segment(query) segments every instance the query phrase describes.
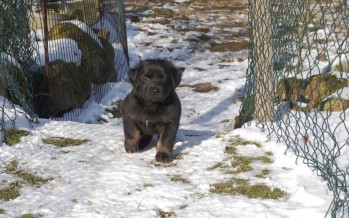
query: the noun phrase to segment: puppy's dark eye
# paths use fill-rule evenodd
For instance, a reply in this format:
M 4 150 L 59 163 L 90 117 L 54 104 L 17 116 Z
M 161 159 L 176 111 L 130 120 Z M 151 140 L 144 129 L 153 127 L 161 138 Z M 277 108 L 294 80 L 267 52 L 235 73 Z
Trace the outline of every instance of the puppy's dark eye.
M 147 75 L 146 75 L 143 77 L 144 81 L 149 81 L 151 78 L 151 76 Z

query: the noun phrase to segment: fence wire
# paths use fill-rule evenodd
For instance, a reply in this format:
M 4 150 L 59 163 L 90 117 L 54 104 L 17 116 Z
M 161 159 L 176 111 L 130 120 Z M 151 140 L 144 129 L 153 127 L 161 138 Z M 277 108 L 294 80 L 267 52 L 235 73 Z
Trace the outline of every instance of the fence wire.
M 306 164 L 317 172 L 327 183 L 329 188 L 333 193 L 333 200 L 326 216 L 337 217 L 349 217 L 349 199 L 348 182 L 349 170 L 348 157 L 349 133 L 348 124 L 349 90 L 348 86 L 349 68 L 349 50 L 348 46 L 349 28 L 349 10 L 348 1 L 330 0 L 298 0 L 294 1 L 260 0 L 255 1 L 249 0 L 249 9 L 250 39 L 249 62 L 245 91 L 242 105 L 240 109 L 240 114 L 235 120 L 235 127 L 240 127 L 245 123 L 254 119 L 264 124 L 270 132 L 274 134 Z
M 99 102 L 115 82 L 123 79 L 128 69 L 128 62 L 127 43 L 123 4 L 123 0 L 74 0 L 70 1 L 52 0 L 1 0 L 0 5 L 0 72 L 1 76 L 0 95 L 9 100 L 13 108 L 17 105 L 27 114 L 30 121 L 40 118 L 73 119 L 93 100 Z M 5 108 L 0 106 L 4 117 L 1 122 L 7 117 L 14 121 L 16 115 L 6 115 Z
M 32 82 L 32 66 L 36 66 L 35 54 L 37 54 L 35 43 L 32 43 L 31 36 L 30 13 L 28 13 L 28 5 L 26 0 L 2 0 L 0 3 L 0 83 L 0 95 L 4 97 L 0 98 L 3 103 L 1 107 L 2 119 L 0 119 L 0 130 L 4 129 L 5 125 L 5 120 L 10 120 L 14 125 L 14 122 L 18 113 L 22 113 L 26 114 L 29 121 L 34 122 L 38 121 L 33 107 Z M 9 104 L 12 110 L 5 110 L 4 106 Z M 21 105 L 22 110 L 15 106 L 15 104 Z M 9 99 L 13 103 L 8 103 Z

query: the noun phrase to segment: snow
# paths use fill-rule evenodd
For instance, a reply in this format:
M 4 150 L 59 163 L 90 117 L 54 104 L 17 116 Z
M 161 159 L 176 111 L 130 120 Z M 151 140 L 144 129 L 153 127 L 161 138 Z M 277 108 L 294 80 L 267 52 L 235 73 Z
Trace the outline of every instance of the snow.
M 81 63 L 81 51 L 78 47 L 77 43 L 75 40 L 66 38 L 61 38 L 63 39 L 53 40 L 49 40 L 48 43 L 49 58 L 50 62 L 53 62 L 59 60 L 69 63 L 73 63 L 77 65 L 78 67 Z M 44 42 L 42 41 L 38 41 L 39 58 L 37 61 L 38 66 L 44 66 L 45 62 Z M 68 56 L 67 54 L 68 51 Z
M 275 137 L 269 135 L 256 124 L 232 131 L 227 130 L 229 122 L 223 122 L 238 115 L 248 61 L 227 63 L 221 66 L 220 58 L 227 56 L 237 57 L 247 53 L 211 52 L 193 52 L 190 42 L 182 40 L 182 36 L 159 25 L 147 25 L 148 30 L 169 35 L 162 39 L 158 34 L 149 36 L 128 21 L 128 43 L 133 66 L 140 59 L 159 57 L 170 59 L 179 67 L 185 67 L 182 83 L 192 85 L 209 81 L 220 88 L 217 92 L 201 93 L 194 92 L 188 87 L 178 87 L 177 91 L 182 103 L 182 117 L 175 147 L 174 154 L 180 153 L 184 156 L 167 165 L 159 165 L 154 161 L 155 153 L 154 142 L 143 151 L 135 154 L 126 153 L 123 146 L 123 138 L 122 120 L 104 111 L 113 103 L 125 97 L 133 87 L 127 82 L 122 81 L 115 84 L 100 103 L 93 102 L 75 121 L 63 121 L 40 119 L 40 123 L 30 128 L 23 114 L 17 114 L 16 127 L 30 131 L 29 136 L 23 137 L 20 143 L 10 147 L 4 143 L 0 147 L 0 188 L 18 178 L 5 172 L 4 168 L 13 160 L 19 161 L 19 168 L 49 180 L 49 182 L 38 187 L 25 184 L 21 188 L 19 197 L 10 201 L 0 201 L 0 208 L 5 211 L 0 217 L 16 217 L 28 213 L 44 217 L 159 217 L 162 212 L 167 216 L 182 217 L 220 217 L 269 218 L 286 217 L 295 218 L 324 217 L 332 201 L 332 195 L 325 182 L 300 160 L 282 143 L 278 143 Z M 273 163 L 269 164 L 254 162 L 252 166 L 256 171 L 235 175 L 227 174 L 220 168 L 208 170 L 219 162 L 232 160 L 233 157 L 224 151 L 230 140 L 238 136 L 244 139 L 259 142 L 261 147 L 255 145 L 237 146 L 237 153 L 244 156 L 257 157 L 271 151 Z M 250 184 L 264 184 L 272 188 L 278 188 L 286 192 L 286 196 L 276 200 L 258 198 L 254 199 L 239 195 L 211 193 L 212 184 L 226 181 L 234 176 L 250 180 Z M 42 139 L 50 137 L 61 137 L 90 140 L 80 146 L 61 148 L 42 143 Z M 262 178 L 255 177 L 254 173 L 268 167 L 271 173 Z M 171 181 L 172 175 L 179 175 L 189 182 Z M 11 107 L 5 106 L 8 113 L 15 113 Z M 181 39 L 175 44 L 169 42 L 174 38 Z M 158 49 L 159 44 L 169 49 Z M 342 154 L 345 161 L 349 155 Z M 152 42 L 145 46 L 144 42 Z M 105 122 L 100 121 L 101 116 Z
M 0 53 L 0 58 L 6 62 L 3 64 L 10 64 L 15 66 L 19 68 L 21 68 L 20 64 L 10 55 L 7 54 L 3 52 Z

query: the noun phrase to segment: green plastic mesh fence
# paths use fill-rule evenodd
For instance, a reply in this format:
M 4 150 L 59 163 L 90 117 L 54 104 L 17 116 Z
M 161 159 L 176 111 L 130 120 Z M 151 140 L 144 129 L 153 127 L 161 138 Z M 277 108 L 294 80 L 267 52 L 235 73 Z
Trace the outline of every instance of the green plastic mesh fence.
M 123 0 L 74 0 L 70 1 L 52 0 L 2 0 L 0 4 L 0 72 L 1 76 L 0 95 L 11 102 L 13 108 L 18 105 L 28 117 L 28 121 L 37 121 L 36 117 L 72 120 L 93 100 L 99 102 L 115 82 L 123 79 L 128 70 L 128 62 L 127 43 L 123 4 Z M 17 115 L 6 114 L 5 106 L 0 106 L 3 117 L 3 124 L 6 116 L 13 122 Z
M 128 59 L 126 35 L 123 5 L 123 0 L 112 1 L 108 0 L 74 0 L 70 1 L 52 0 L 40 0 L 33 3 L 34 18 L 38 24 L 35 31 L 40 50 L 40 66 L 34 74 L 34 104 L 39 117 L 67 118 L 72 119 L 86 106 L 86 102 L 94 101 L 99 102 L 110 89 L 112 84 L 122 79 L 128 69 Z M 69 111 L 75 108 L 81 108 L 81 110 L 73 110 L 76 114 Z
M 3 96 L 0 101 L 4 101 L 2 105 L 6 104 L 6 98 L 12 101 L 10 104 L 13 110 L 6 110 L 1 106 L 2 119 L 0 119 L 0 128 L 4 129 L 6 119 L 15 122 L 16 114 L 25 112 L 29 121 L 37 121 L 32 102 L 32 82 L 31 71 L 36 62 L 35 57 L 37 53 L 36 46 L 32 43 L 31 36 L 31 29 L 29 21 L 28 5 L 26 0 L 2 0 L 0 3 L 0 75 L 1 79 L 0 84 L 0 95 Z M 15 107 L 15 104 L 22 106 L 23 111 L 17 107 Z
M 300 159 L 319 174 L 327 183 L 329 188 L 333 193 L 333 200 L 326 216 L 337 217 L 349 217 L 349 199 L 348 180 L 349 173 L 348 156 L 342 153 L 349 149 L 348 124 L 349 90 L 348 86 L 349 66 L 349 49 L 348 45 L 349 29 L 349 8 L 348 1 L 330 0 L 299 0 L 295 1 L 257 0 L 249 0 L 250 41 L 249 62 L 246 84 L 243 101 L 239 116 L 235 118 L 234 126 L 238 128 L 248 121 L 255 120 L 259 122 L 281 141 L 286 143 L 289 149 L 293 151 Z

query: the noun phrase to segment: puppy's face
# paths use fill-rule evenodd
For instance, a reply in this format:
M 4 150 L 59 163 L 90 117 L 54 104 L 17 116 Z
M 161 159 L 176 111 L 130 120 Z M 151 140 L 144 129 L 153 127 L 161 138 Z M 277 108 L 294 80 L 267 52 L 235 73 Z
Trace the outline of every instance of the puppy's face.
M 135 89 L 137 93 L 147 100 L 151 102 L 161 102 L 165 100 L 174 90 L 178 86 L 180 82 L 183 70 L 176 67 L 169 61 L 154 59 L 156 60 L 149 60 L 143 61 L 134 68 L 129 71 L 129 78 Z

